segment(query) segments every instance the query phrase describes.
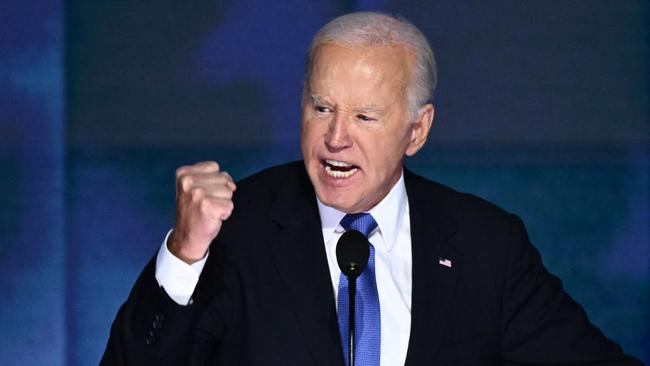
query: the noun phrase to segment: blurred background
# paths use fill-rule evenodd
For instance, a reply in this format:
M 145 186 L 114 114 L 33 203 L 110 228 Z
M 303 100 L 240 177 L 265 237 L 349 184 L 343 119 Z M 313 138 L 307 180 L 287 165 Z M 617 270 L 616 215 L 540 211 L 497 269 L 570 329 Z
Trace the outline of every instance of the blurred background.
M 429 38 L 437 55 L 439 70 L 435 125 L 426 148 L 406 163 L 413 171 L 455 188 L 480 195 L 521 216 L 550 271 L 560 276 L 571 295 L 585 307 L 592 321 L 632 354 L 650 364 L 650 182 L 649 143 L 648 2 L 640 0 L 512 1 L 262 1 L 119 1 L 5 0 L 0 3 L 0 283 L 0 365 L 92 365 L 100 360 L 113 318 L 145 263 L 155 254 L 174 219 L 174 171 L 177 166 L 202 160 L 217 160 L 238 179 L 270 165 L 300 158 L 298 145 L 299 107 L 305 51 L 315 31 L 334 16 L 357 10 L 380 10 L 402 15 L 417 25 Z

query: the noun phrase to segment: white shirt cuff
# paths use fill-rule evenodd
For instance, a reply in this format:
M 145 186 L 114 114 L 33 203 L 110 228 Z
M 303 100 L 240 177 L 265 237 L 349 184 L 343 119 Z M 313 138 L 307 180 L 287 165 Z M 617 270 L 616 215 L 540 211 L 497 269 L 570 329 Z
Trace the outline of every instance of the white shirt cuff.
M 169 250 L 167 246 L 167 241 L 173 230 L 172 228 L 167 234 L 157 255 L 155 277 L 159 285 L 163 287 L 167 294 L 178 304 L 184 306 L 190 304 L 191 298 L 209 254 L 200 260 L 190 265 L 173 255 Z

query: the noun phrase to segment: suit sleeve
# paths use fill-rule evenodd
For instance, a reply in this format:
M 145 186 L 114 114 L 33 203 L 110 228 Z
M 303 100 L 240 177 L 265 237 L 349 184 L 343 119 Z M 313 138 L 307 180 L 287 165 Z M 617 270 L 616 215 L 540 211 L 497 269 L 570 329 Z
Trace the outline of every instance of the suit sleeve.
M 120 309 L 113 323 L 106 349 L 100 364 L 125 366 L 130 365 L 200 365 L 213 364 L 226 365 L 235 364 L 239 355 L 241 327 L 240 307 L 241 302 L 238 289 L 236 272 L 230 266 L 226 272 L 222 263 L 221 250 L 209 256 L 192 297 L 193 301 L 191 305 L 185 306 L 178 305 L 157 282 L 155 278 L 155 258 L 150 261 L 137 280 L 127 300 Z
M 583 308 L 564 291 L 561 281 L 546 270 L 541 261 L 539 253 L 530 243 L 522 222 L 517 216 L 512 216 L 505 282 L 505 296 L 502 310 L 503 328 L 503 354 L 507 365 L 549 365 L 553 364 L 582 365 L 642 365 L 639 361 L 624 354 L 618 345 L 605 337 L 601 331 L 590 322 Z
M 188 306 L 181 306 L 175 303 L 158 284 L 155 278 L 155 257 L 147 265 L 137 280 L 127 300 L 121 307 L 112 325 L 106 349 L 100 363 L 102 365 L 156 365 L 175 364 L 180 352 L 185 342 L 196 307 L 192 305 Z
M 194 301 L 194 312 L 192 322 L 186 339 L 179 356 L 179 365 L 235 365 L 240 364 L 243 328 L 241 284 L 233 264 L 225 265 L 221 262 L 216 260 L 219 256 L 213 253 L 209 258 L 193 297 Z

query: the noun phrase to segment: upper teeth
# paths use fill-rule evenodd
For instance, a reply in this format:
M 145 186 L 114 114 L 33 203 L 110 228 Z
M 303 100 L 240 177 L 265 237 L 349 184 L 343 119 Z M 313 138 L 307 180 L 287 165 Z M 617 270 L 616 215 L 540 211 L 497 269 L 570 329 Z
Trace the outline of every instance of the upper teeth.
M 339 161 L 331 160 L 325 160 L 326 163 L 325 168 L 326 173 L 331 176 L 338 179 L 343 178 L 348 178 L 355 174 L 359 170 L 351 164 Z M 333 167 L 335 166 L 341 168 L 350 168 L 345 171 L 339 170 L 335 170 Z
M 334 166 L 343 167 L 348 167 L 352 165 L 352 164 L 347 163 L 339 161 L 331 160 L 326 160 L 326 163 Z

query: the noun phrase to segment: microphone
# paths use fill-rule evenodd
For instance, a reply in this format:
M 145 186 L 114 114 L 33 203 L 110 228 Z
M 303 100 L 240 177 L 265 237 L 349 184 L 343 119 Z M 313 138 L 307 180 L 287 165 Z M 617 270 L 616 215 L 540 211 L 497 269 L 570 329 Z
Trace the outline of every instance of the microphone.
M 355 311 L 356 279 L 361 275 L 367 264 L 370 254 L 370 245 L 368 240 L 361 232 L 354 230 L 349 230 L 342 234 L 337 243 L 336 252 L 337 262 L 341 271 L 348 279 L 349 309 L 348 314 L 349 344 L 349 353 L 348 366 L 354 366 L 355 331 Z
M 336 249 L 337 262 L 342 272 L 348 277 L 356 278 L 362 273 L 366 266 L 370 255 L 369 243 L 366 237 L 360 232 L 356 230 L 349 230 L 342 234 L 338 241 Z

